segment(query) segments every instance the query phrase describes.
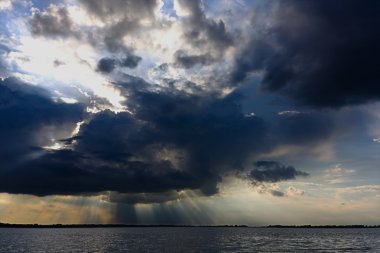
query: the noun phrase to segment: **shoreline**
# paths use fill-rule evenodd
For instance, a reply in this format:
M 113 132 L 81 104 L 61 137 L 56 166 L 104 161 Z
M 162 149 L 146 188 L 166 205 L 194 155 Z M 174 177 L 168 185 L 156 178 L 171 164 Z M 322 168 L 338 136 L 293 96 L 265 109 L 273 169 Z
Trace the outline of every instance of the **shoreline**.
M 172 227 L 176 228 L 185 227 L 191 228 L 196 227 L 219 228 L 333 228 L 331 229 L 338 228 L 380 228 L 380 225 L 314 225 L 275 225 L 259 226 L 237 225 L 169 225 L 165 224 L 159 225 L 154 225 L 150 224 L 146 225 L 116 224 L 45 224 L 47 225 L 39 224 L 20 224 L 0 223 L 0 228 L 121 228 L 125 227 L 132 228 L 141 228 L 148 227 L 146 228 L 165 227 Z

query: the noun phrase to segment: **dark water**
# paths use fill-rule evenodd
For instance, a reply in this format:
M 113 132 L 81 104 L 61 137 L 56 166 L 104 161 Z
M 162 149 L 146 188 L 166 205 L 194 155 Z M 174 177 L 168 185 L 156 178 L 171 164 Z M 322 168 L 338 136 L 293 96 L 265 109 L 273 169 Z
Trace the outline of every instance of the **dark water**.
M 168 228 L 157 227 L 153 228 L 67 228 L 53 229 L 45 228 L 41 229 L 25 228 L 0 228 L 0 253 L 25 252 L 380 252 L 380 229 L 319 229 L 251 228 L 209 228 L 205 227 L 193 228 Z

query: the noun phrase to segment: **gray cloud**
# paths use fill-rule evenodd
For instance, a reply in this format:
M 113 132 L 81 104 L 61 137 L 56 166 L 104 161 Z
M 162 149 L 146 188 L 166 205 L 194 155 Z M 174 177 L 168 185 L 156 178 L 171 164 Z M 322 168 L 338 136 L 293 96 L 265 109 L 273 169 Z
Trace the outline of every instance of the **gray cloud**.
M 98 61 L 97 68 L 100 72 L 104 73 L 108 73 L 112 72 L 115 68 L 117 64 L 117 60 L 112 58 L 103 58 Z
M 97 70 L 98 70 L 103 73 L 110 73 L 117 67 L 125 67 L 130 68 L 132 69 L 137 67 L 139 62 L 143 59 L 142 58 L 138 56 L 132 54 L 128 54 L 123 58 L 120 59 L 116 58 L 109 58 L 107 57 L 100 59 L 97 65 Z
M 151 20 L 154 24 L 155 16 L 154 11 L 158 3 L 156 0 L 144 0 L 140 1 L 128 0 L 101 0 L 97 1 L 85 0 L 78 0 L 82 5 L 90 14 L 95 16 L 103 21 L 106 27 L 98 29 L 97 33 L 92 33 L 92 37 L 91 42 L 98 46 L 100 40 L 111 53 L 130 53 L 131 49 L 122 42 L 123 37 L 136 31 L 141 25 L 140 20 L 145 19 Z M 128 59 L 131 61 L 126 61 L 127 66 L 132 68 L 136 65 L 137 59 Z
M 295 179 L 298 176 L 308 176 L 308 173 L 296 170 L 293 166 L 286 166 L 274 161 L 258 161 L 253 164 L 257 167 L 249 172 L 248 178 L 255 184 L 257 183 L 268 182 L 273 182 L 271 183 L 282 181 Z
M 37 10 L 29 20 L 30 29 L 33 35 L 51 37 L 55 38 L 59 37 L 64 38 L 71 36 L 80 37 L 80 33 L 76 30 L 74 25 L 70 18 L 67 10 L 65 7 L 59 6 L 50 5 L 42 12 Z
M 214 60 L 210 54 L 209 53 L 198 55 L 190 55 L 185 52 L 181 50 L 180 50 L 175 53 L 175 64 L 181 67 L 186 68 L 191 68 L 198 64 L 202 66 L 205 65 L 210 65 Z
M 198 48 L 203 48 L 207 46 L 209 50 L 214 50 L 219 55 L 223 55 L 225 50 L 229 47 L 233 45 L 233 37 L 228 32 L 225 26 L 225 24 L 222 20 L 216 21 L 212 19 L 206 17 L 202 4 L 201 0 L 188 1 L 184 0 L 179 0 L 178 2 L 181 6 L 181 7 L 186 9 L 190 12 L 189 16 L 184 18 L 185 30 L 184 34 L 189 43 Z
M 94 15 L 104 20 L 106 20 L 119 15 L 127 18 L 131 20 L 137 20 L 143 17 L 150 17 L 154 16 L 154 10 L 157 5 L 157 0 L 143 0 L 139 1 L 127 0 L 100 0 L 96 1 L 88 0 L 79 0 L 88 11 Z
M 282 192 L 277 190 L 271 190 L 270 192 L 272 196 L 279 197 L 283 197 L 286 195 Z
M 120 64 L 121 67 L 125 67 L 130 68 L 132 69 L 137 67 L 139 63 L 142 59 L 140 56 L 132 55 L 134 54 L 130 54 L 126 56 L 124 57 L 126 58 L 121 59 Z

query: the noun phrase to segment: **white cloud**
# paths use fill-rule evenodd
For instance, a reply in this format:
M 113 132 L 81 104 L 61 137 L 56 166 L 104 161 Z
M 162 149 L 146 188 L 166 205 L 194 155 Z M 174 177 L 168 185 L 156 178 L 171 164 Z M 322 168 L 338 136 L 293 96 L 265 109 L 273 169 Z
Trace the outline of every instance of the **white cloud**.
M 3 11 L 8 10 L 8 11 L 12 9 L 12 4 L 11 0 L 1 0 L 0 3 L 0 11 Z
M 305 194 L 306 193 L 302 190 L 293 186 L 289 186 L 286 192 L 286 195 L 289 196 L 301 196 Z
M 285 116 L 295 116 L 301 113 L 299 111 L 289 110 L 288 111 L 284 111 L 278 112 L 278 115 Z

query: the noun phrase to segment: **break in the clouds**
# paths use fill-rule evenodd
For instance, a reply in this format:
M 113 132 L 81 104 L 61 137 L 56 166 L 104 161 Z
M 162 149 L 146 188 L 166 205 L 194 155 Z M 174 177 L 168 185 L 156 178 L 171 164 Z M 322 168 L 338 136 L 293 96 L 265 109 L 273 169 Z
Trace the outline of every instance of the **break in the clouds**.
M 288 201 L 294 206 L 293 201 L 325 194 L 310 186 L 324 183 L 332 187 L 361 187 L 378 184 L 379 116 L 377 112 L 380 94 L 376 63 L 379 53 L 379 5 L 374 1 L 346 1 L 341 3 L 329 1 L 226 1 L 146 0 L 142 1 L 100 0 L 37 1 L 17 0 L 0 5 L 0 21 L 7 25 L 0 28 L 0 138 L 0 192 L 41 196 L 60 195 L 92 199 L 96 197 L 108 203 L 119 203 L 115 221 L 125 220 L 121 215 L 124 211 L 138 219 L 137 204 L 160 207 L 160 221 L 185 222 L 190 201 L 211 201 L 235 194 L 234 187 L 245 185 L 249 194 L 264 193 L 254 197 Z M 334 175 L 335 185 L 328 183 L 324 174 L 335 163 L 356 172 L 344 176 Z M 223 203 L 217 202 L 214 209 L 224 210 Z M 167 217 L 170 212 L 165 205 L 172 206 L 174 217 Z M 346 203 L 349 196 L 343 195 L 338 201 Z M 203 221 L 212 222 L 203 213 Z

